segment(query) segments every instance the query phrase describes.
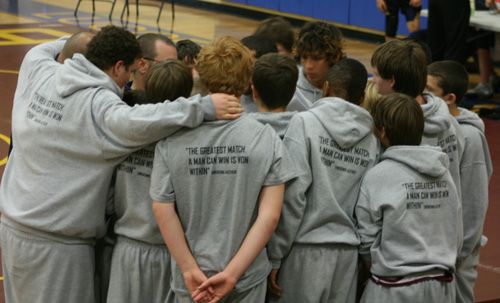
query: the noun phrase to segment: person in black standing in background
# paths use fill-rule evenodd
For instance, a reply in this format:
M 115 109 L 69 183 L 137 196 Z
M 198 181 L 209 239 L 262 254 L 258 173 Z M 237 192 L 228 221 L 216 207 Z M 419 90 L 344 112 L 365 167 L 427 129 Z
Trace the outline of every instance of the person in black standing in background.
M 469 21 L 471 10 L 469 0 L 429 0 L 428 38 L 428 43 L 432 52 L 432 57 L 434 61 L 447 60 L 453 60 L 465 64 L 467 52 L 466 40 L 468 35 Z

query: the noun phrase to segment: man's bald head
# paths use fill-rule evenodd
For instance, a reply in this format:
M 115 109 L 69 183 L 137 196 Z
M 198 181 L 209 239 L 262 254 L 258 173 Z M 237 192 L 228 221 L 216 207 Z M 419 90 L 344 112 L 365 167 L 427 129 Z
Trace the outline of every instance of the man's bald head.
M 67 40 L 61 52 L 58 57 L 58 62 L 63 63 L 65 59 L 71 58 L 76 53 L 80 53 L 85 55 L 87 51 L 87 46 L 90 41 L 96 34 L 88 31 L 83 31 L 74 34 Z

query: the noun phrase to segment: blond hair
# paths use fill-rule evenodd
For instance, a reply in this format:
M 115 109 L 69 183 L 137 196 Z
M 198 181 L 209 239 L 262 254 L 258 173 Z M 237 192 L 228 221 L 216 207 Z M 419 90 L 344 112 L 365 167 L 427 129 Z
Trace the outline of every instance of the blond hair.
M 368 79 L 368 80 L 366 85 L 364 99 L 361 105 L 364 108 L 368 111 L 371 112 L 371 110 L 374 106 L 382 97 L 382 96 L 378 91 L 372 78 Z
M 247 90 L 252 73 L 253 63 L 252 56 L 248 49 L 237 39 L 230 37 L 223 37 L 214 41 L 210 44 L 204 47 L 199 53 L 196 68 L 200 76 L 200 80 L 211 93 L 225 93 L 240 96 Z

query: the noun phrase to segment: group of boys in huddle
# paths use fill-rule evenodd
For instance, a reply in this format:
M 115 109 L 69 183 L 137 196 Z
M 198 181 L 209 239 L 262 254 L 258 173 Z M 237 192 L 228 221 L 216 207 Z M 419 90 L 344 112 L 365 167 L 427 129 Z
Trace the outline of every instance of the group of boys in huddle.
M 411 41 L 390 41 L 376 48 L 372 58 L 374 95 L 367 93 L 368 71 L 359 61 L 345 57 L 342 34 L 335 26 L 323 22 L 310 22 L 301 27 L 294 51 L 301 64 L 287 55 L 250 49 L 233 37 L 222 37 L 202 48 L 190 68 L 176 59 L 151 63 L 144 77 L 144 91 L 126 93 L 127 104 L 122 101 L 122 89 L 146 57 L 132 33 L 110 25 L 93 36 L 83 54 L 76 54 L 62 64 L 53 59 L 64 48 L 64 41 L 47 42 L 30 50 L 21 65 L 13 110 L 13 137 L 16 141 L 0 187 L 2 258 L 7 302 L 302 302 L 473 302 L 473 291 L 487 205 L 491 163 L 482 121 L 474 114 L 456 105 L 466 92 L 469 78 L 462 65 L 448 60 L 429 64 L 423 47 Z M 106 214 L 115 216 L 113 230 L 116 235 L 104 297 L 95 278 L 94 239 L 104 236 Z M 190 96 L 196 80 L 209 94 Z

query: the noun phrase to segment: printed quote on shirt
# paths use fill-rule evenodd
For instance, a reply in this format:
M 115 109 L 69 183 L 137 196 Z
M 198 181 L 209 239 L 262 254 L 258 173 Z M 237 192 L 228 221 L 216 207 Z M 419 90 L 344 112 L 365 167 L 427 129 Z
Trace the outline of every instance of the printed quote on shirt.
M 240 145 L 221 145 L 219 146 L 206 146 L 186 147 L 185 150 L 188 155 L 188 164 L 189 174 L 193 176 L 214 175 L 232 175 L 237 174 L 238 167 L 242 165 L 249 165 L 249 158 L 246 146 Z

